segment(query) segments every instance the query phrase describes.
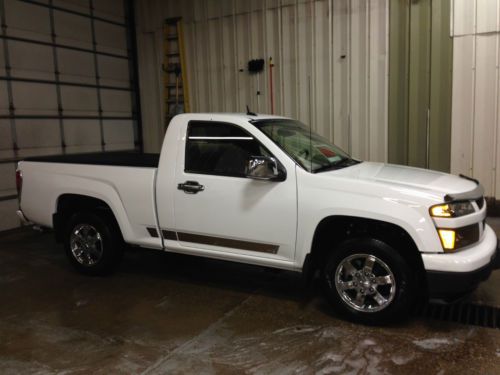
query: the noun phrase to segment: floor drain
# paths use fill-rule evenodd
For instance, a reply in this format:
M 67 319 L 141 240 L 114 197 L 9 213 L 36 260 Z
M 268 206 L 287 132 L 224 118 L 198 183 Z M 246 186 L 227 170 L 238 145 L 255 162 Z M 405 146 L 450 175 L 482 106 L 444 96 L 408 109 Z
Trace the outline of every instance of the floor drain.
M 446 305 L 430 303 L 426 303 L 417 307 L 415 311 L 415 316 L 443 321 L 483 327 L 500 329 L 500 308 L 470 303 L 458 303 Z

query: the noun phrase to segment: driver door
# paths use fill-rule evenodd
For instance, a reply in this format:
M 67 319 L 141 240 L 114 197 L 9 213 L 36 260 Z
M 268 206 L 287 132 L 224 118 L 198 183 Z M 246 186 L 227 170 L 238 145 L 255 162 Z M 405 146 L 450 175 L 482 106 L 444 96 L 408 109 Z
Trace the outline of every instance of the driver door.
M 245 170 L 250 156 L 272 156 L 270 152 L 251 134 L 238 125 L 209 121 L 191 121 L 188 125 L 184 143 L 179 149 L 174 180 L 178 186 L 174 194 L 175 220 L 175 229 L 179 243 L 183 247 L 199 252 L 212 253 L 213 257 L 219 254 L 240 259 L 263 258 L 273 258 L 277 260 L 290 261 L 294 260 L 297 217 L 297 198 L 295 169 L 286 170 L 287 178 L 282 182 L 254 180 L 246 177 Z

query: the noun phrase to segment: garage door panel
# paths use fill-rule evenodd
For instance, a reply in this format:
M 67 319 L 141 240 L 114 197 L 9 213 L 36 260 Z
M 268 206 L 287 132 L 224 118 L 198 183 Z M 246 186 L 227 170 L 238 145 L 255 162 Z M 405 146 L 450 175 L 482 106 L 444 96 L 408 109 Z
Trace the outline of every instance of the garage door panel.
M 12 77 L 35 79 L 54 80 L 55 76 L 54 71 L 53 51 L 52 47 L 38 44 L 13 41 L 10 41 L 8 44 L 10 63 L 12 67 L 11 72 Z
M 28 148 L 20 149 L 17 154 L 17 155 L 20 159 L 30 157 L 36 156 L 59 155 L 63 153 L 63 148 L 61 147 L 35 147 L 31 148 Z
M 131 95 L 129 91 L 110 90 L 106 90 L 102 89 L 101 94 L 102 108 L 106 116 L 131 116 Z
M 11 194 L 11 192 L 16 189 L 15 175 L 16 167 L 15 163 L 0 163 L 0 176 L 3 176 L 0 179 L 0 195 L 4 191 L 9 190 Z
M 80 115 L 97 116 L 98 114 L 98 105 L 97 90 L 94 88 L 90 88 L 70 86 L 61 86 L 61 95 L 63 111 L 64 115 L 75 115 L 82 116 Z
M 133 145 L 129 148 L 134 148 L 134 129 L 133 122 L 128 120 L 108 120 L 103 122 L 104 140 L 106 144 L 106 150 L 112 149 L 112 145 L 120 145 L 120 147 L 123 145 Z
M 7 115 L 9 112 L 9 103 L 8 99 L 7 82 L 3 81 L 0 81 L 0 115 Z
M 91 84 L 96 84 L 94 58 L 93 54 L 86 52 L 77 51 L 66 49 L 58 49 L 57 53 L 58 63 L 60 74 L 60 80 L 64 81 Z
M 49 42 L 51 38 L 49 10 L 48 8 L 15 0 L 5 0 L 5 12 L 6 22 L 8 26 L 7 30 L 7 34 L 11 36 L 27 38 Z
M 9 159 L 14 157 L 13 145 L 11 131 L 11 127 L 10 120 L 0 120 L 0 159 Z M 1 174 L 0 177 L 1 179 Z
M 101 145 L 100 128 L 99 120 L 64 120 L 64 126 L 65 144 L 68 146 L 80 146 L 85 145 L 90 146 Z
M 106 152 L 119 151 L 129 151 L 134 149 L 134 144 L 132 143 L 124 143 L 122 144 L 115 144 L 107 145 L 105 146 L 105 150 Z
M 95 23 L 95 30 L 96 36 L 97 50 L 101 52 L 115 53 L 116 54 L 127 55 L 126 29 L 120 26 L 96 20 Z
M 8 159 L 12 159 L 16 157 L 16 156 L 13 150 L 11 149 L 0 149 L 0 159 L 4 159 L 2 160 Z
M 127 50 L 129 36 L 125 18 L 125 5 L 128 0 L 93 0 L 91 10 L 91 0 L 38 0 L 34 2 L 15 0 L 0 0 L 5 4 L 6 36 L 29 39 L 25 42 L 13 39 L 0 39 L 0 77 L 7 75 L 5 59 L 9 58 L 11 80 L 0 80 L 0 116 L 13 116 L 0 120 L 0 197 L 7 197 L 6 201 L 0 199 L 0 231 L 20 226 L 20 222 L 15 214 L 19 202 L 9 197 L 16 194 L 15 183 L 15 160 L 36 156 L 135 149 L 136 123 L 132 102 L 129 54 Z M 124 118 L 128 120 L 107 120 L 112 117 Z M 14 152 L 14 141 L 18 148 Z M 13 109 L 8 108 L 12 101 Z
M 65 148 L 65 152 L 68 154 L 89 153 L 98 152 L 102 152 L 102 148 L 101 145 L 85 145 L 81 146 L 69 146 Z
M 18 203 L 17 199 L 12 199 L 14 200 L 0 201 L 0 230 L 6 230 L 15 228 L 19 226 L 20 222 L 16 215 L 16 211 L 18 208 Z
M 14 158 L 13 144 L 11 130 L 10 120 L 1 119 L 0 122 L 0 159 L 9 159 Z M 0 173 L 0 179 L 2 178 Z
M 125 13 L 124 10 L 124 1 L 120 0 L 100 0 L 98 1 L 94 1 L 94 13 L 96 16 L 111 20 L 122 23 L 124 22 Z
M 5 61 L 4 48 L 4 44 L 3 40 L 0 39 L 0 75 L 4 76 L 6 75 L 5 66 Z
M 0 152 L 7 150 L 12 149 L 12 140 L 11 127 L 10 120 L 2 119 L 0 119 Z
M 57 43 L 62 44 L 66 44 L 78 47 L 92 49 L 92 41 L 91 20 L 88 18 L 73 14 L 61 11 L 54 11 L 54 22 L 56 38 Z
M 16 115 L 57 115 L 57 97 L 55 85 L 49 84 L 44 84 L 28 82 L 12 82 L 12 90 L 15 107 Z
M 53 2 L 52 2 L 54 6 L 74 11 L 85 14 L 90 14 L 90 7 L 89 0 L 53 0 Z M 99 3 L 99 0 L 95 1 Z
M 100 80 L 100 84 L 105 85 L 123 87 L 130 87 L 129 66 L 129 60 L 123 59 L 102 55 L 98 55 L 98 65 Z
M 61 145 L 60 129 L 58 120 L 46 120 L 35 119 L 31 120 L 16 120 L 16 131 L 18 139 L 18 145 L 20 149 L 37 148 L 47 148 Z

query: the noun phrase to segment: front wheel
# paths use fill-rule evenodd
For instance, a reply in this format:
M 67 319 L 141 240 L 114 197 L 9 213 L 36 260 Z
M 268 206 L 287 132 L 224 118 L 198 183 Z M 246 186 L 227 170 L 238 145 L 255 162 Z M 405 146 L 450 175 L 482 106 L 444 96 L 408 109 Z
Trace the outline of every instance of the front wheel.
M 367 324 L 382 324 L 406 318 L 415 298 L 413 273 L 404 259 L 393 248 L 381 241 L 373 239 L 357 239 L 346 241 L 334 250 L 328 259 L 323 273 L 323 277 L 326 295 L 337 310 L 350 319 Z

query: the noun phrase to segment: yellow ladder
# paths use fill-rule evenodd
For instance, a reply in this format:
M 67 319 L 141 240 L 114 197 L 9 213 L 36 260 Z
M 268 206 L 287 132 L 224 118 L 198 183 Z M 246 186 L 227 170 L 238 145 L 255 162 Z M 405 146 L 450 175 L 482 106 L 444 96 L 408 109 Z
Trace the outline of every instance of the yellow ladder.
M 187 78 L 187 73 L 185 61 L 185 52 L 182 23 L 181 18 L 171 18 L 165 20 L 163 28 L 163 75 L 164 95 L 165 121 L 165 129 L 167 128 L 170 121 L 177 114 L 190 111 Z

